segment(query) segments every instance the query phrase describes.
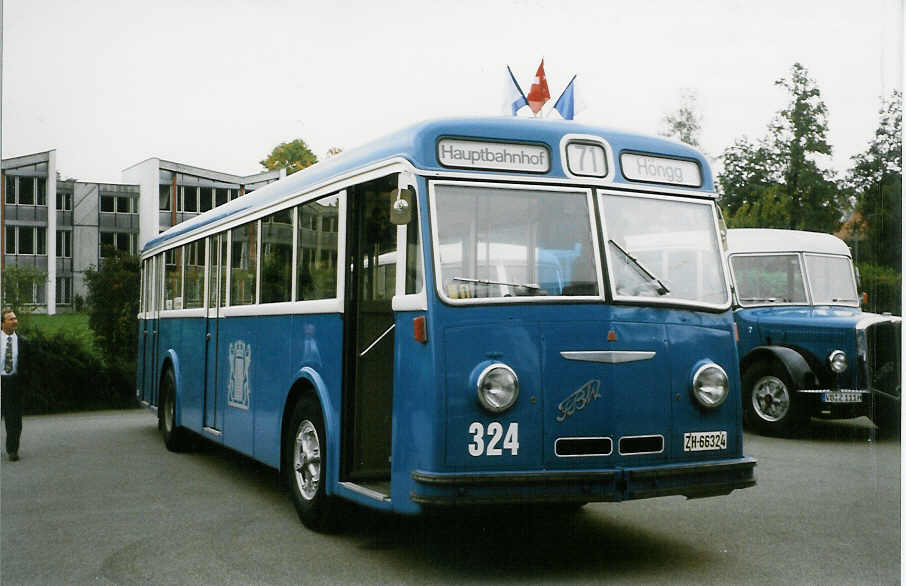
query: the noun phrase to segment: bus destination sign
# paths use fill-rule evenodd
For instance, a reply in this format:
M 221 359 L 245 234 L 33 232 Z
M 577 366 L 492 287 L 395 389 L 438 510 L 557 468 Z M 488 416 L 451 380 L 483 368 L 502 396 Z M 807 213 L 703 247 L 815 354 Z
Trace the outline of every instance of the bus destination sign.
M 632 153 L 622 153 L 620 157 L 623 174 L 628 180 L 698 187 L 702 184 L 701 174 L 698 165 L 691 161 L 683 160 Z
M 546 147 L 536 145 L 475 141 L 452 139 L 442 139 L 438 141 L 437 154 L 440 164 L 449 167 L 542 173 L 550 171 L 550 157 Z

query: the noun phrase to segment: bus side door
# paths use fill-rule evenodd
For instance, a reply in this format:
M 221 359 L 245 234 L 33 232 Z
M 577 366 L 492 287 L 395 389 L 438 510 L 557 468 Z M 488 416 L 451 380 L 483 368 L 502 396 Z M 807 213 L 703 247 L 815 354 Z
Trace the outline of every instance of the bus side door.
M 225 301 L 226 241 L 226 233 L 207 237 L 206 249 L 209 259 L 208 263 L 206 317 L 204 384 L 204 405 L 203 428 L 210 431 L 222 432 L 223 408 L 222 400 L 219 400 L 218 385 L 218 363 L 217 363 L 219 339 L 220 311 Z

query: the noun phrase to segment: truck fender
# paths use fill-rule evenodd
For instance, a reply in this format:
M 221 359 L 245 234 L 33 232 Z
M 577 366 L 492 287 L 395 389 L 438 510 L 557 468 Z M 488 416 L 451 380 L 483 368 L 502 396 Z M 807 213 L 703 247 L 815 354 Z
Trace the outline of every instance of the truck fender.
M 791 348 L 780 346 L 758 346 L 750 351 L 741 361 L 740 370 L 743 374 L 752 364 L 763 361 L 773 361 L 779 363 L 785 370 L 790 380 L 798 389 L 813 388 L 818 385 L 818 379 L 805 358 L 797 351 Z

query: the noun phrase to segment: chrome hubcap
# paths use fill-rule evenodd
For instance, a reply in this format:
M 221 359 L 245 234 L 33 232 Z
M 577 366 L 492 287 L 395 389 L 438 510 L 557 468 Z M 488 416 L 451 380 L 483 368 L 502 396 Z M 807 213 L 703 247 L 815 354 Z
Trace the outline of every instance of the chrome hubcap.
M 752 401 L 753 407 L 760 418 L 770 422 L 775 422 L 784 418 L 788 413 L 790 406 L 790 393 L 784 382 L 775 376 L 765 376 L 755 383 L 752 393 Z
M 320 442 L 314 425 L 308 420 L 303 420 L 299 426 L 296 434 L 293 466 L 295 482 L 303 498 L 310 501 L 315 497 L 320 483 L 321 469 L 321 457 Z
M 165 400 L 166 402 L 164 410 L 164 424 L 165 428 L 169 433 L 173 428 L 175 417 L 175 403 L 169 388 Z

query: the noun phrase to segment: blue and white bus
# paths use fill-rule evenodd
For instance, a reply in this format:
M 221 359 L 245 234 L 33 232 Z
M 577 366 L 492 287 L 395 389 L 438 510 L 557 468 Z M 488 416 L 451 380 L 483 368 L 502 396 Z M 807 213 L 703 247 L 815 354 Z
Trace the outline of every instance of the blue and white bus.
M 698 151 L 671 141 L 566 122 L 512 118 L 431 120 L 327 160 L 175 226 L 144 246 L 137 391 L 139 400 L 156 411 L 167 448 L 181 451 L 196 434 L 282 471 L 302 522 L 315 529 L 331 525 L 339 498 L 382 510 L 413 514 L 435 507 L 501 503 L 584 503 L 672 495 L 713 496 L 754 485 L 755 459 L 743 456 L 740 389 L 729 280 L 710 166 Z

